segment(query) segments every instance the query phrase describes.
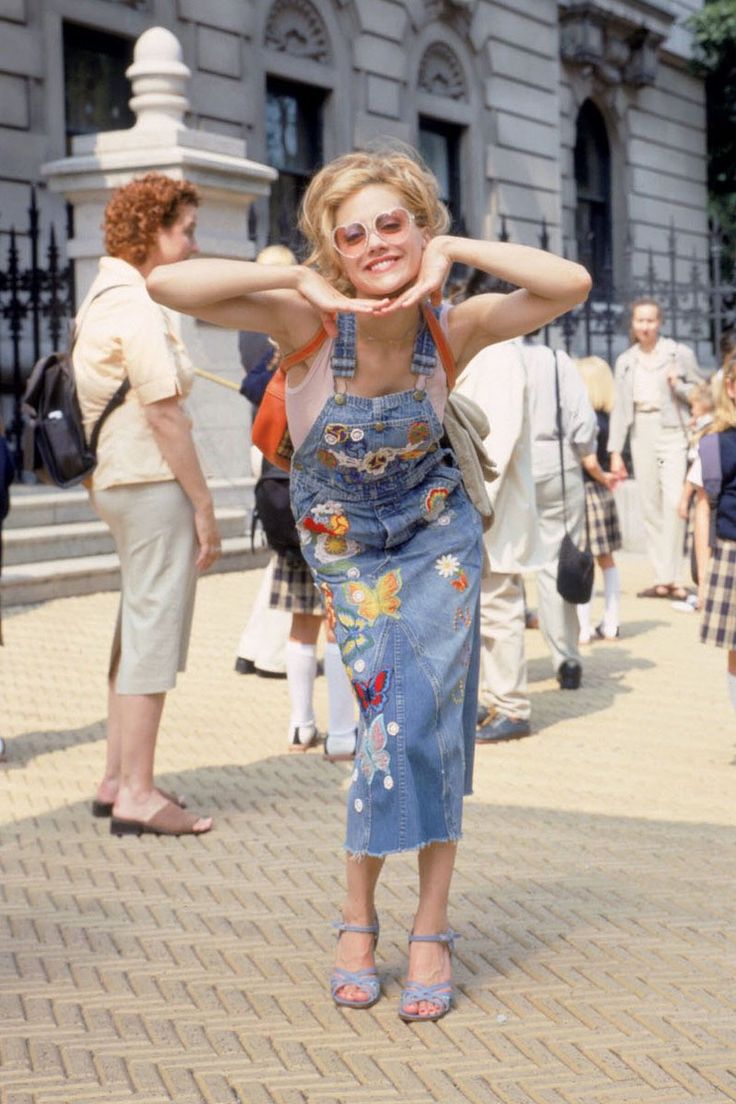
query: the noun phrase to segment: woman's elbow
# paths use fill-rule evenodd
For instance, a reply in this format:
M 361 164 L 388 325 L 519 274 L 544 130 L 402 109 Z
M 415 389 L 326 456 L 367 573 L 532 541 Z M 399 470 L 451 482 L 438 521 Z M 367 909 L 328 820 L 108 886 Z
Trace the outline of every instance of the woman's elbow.
M 593 282 L 590 274 L 584 266 L 576 263 L 571 263 L 570 281 L 570 294 L 573 305 L 578 305 L 586 301 L 593 287 Z
M 166 266 L 158 266 L 151 271 L 146 279 L 146 289 L 149 295 L 155 302 L 166 304 L 165 289 L 166 274 L 164 270 Z

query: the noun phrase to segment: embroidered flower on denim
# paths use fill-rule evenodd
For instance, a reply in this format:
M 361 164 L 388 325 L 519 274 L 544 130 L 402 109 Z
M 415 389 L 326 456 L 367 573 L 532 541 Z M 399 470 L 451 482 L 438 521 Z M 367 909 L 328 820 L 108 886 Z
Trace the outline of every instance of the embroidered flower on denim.
M 361 546 L 356 541 L 331 534 L 319 534 L 316 538 L 316 545 L 314 553 L 316 559 L 322 564 L 341 562 L 353 556 L 361 550 Z
M 428 441 L 430 437 L 430 428 L 428 423 L 423 421 L 416 421 L 409 426 L 407 437 L 409 443 L 416 446 Z
M 458 574 L 461 569 L 459 559 L 454 554 L 444 554 L 435 560 L 435 568 L 440 577 L 448 579 Z
M 453 588 L 459 591 L 463 591 L 467 589 L 468 585 L 467 575 L 461 566 L 459 559 L 454 554 L 445 554 L 435 559 L 435 568 L 441 577 L 449 580 Z
M 378 771 L 388 774 L 390 763 L 390 755 L 386 747 L 388 738 L 383 714 L 378 714 L 364 733 L 359 755 L 361 769 L 369 785 Z
M 461 628 L 465 629 L 470 627 L 472 623 L 472 614 L 470 608 L 466 606 L 456 607 L 453 619 L 453 627 L 456 631 Z

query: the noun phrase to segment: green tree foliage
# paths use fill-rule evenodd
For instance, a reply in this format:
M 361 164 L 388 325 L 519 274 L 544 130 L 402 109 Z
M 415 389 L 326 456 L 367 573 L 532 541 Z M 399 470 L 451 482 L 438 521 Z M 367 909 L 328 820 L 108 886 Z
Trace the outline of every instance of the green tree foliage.
M 736 0 L 706 0 L 706 5 L 687 22 L 694 36 L 694 71 L 705 78 L 707 101 L 708 179 L 712 213 L 720 221 L 727 239 L 728 256 L 725 260 L 732 279 L 736 262 Z

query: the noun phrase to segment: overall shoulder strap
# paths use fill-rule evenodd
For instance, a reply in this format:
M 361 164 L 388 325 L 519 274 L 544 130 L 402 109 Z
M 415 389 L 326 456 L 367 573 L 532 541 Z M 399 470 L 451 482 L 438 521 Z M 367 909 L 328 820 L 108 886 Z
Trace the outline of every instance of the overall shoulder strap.
M 448 392 L 454 388 L 457 376 L 457 371 L 454 358 L 445 333 L 441 324 L 431 308 L 422 303 L 422 312 L 433 339 L 447 378 Z
M 702 469 L 703 487 L 710 498 L 716 498 L 720 493 L 722 485 L 722 470 L 720 448 L 720 436 L 717 432 L 703 435 L 700 440 L 698 449 L 701 460 Z

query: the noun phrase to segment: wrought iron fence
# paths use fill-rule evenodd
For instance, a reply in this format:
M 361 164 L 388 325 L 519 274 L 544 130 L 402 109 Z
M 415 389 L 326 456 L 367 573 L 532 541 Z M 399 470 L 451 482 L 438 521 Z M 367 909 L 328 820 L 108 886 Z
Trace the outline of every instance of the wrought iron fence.
M 711 226 L 709 233 L 709 254 L 708 258 L 687 257 L 681 252 L 675 227 L 672 223 L 663 238 L 663 248 L 655 254 L 653 247 L 648 250 L 645 269 L 640 275 L 634 276 L 632 240 L 627 240 L 623 269 L 627 275 L 624 284 L 616 285 L 610 263 L 600 274 L 586 303 L 566 314 L 556 323 L 567 351 L 575 355 L 600 355 L 612 364 L 617 354 L 628 344 L 629 304 L 640 297 L 654 298 L 663 311 L 663 330 L 669 336 L 692 346 L 700 363 L 706 368 L 720 363 L 723 337 L 736 331 L 736 284 L 724 281 L 722 266 L 724 240 L 718 224 Z M 586 242 L 578 242 L 577 258 L 590 269 L 591 250 Z M 540 248 L 548 249 L 549 239 L 546 223 L 542 221 L 538 236 Z M 502 216 L 500 238 L 506 242 L 509 238 L 506 219 Z M 545 332 L 548 341 L 551 326 Z
M 43 233 L 35 186 L 30 187 L 27 229 L 0 229 L 0 356 L 0 394 L 12 395 L 12 419 L 7 434 L 19 458 L 22 427 L 21 402 L 27 376 L 32 366 L 41 355 L 59 346 L 65 334 L 67 321 L 73 315 L 75 295 L 72 263 L 62 259 L 53 224 Z

